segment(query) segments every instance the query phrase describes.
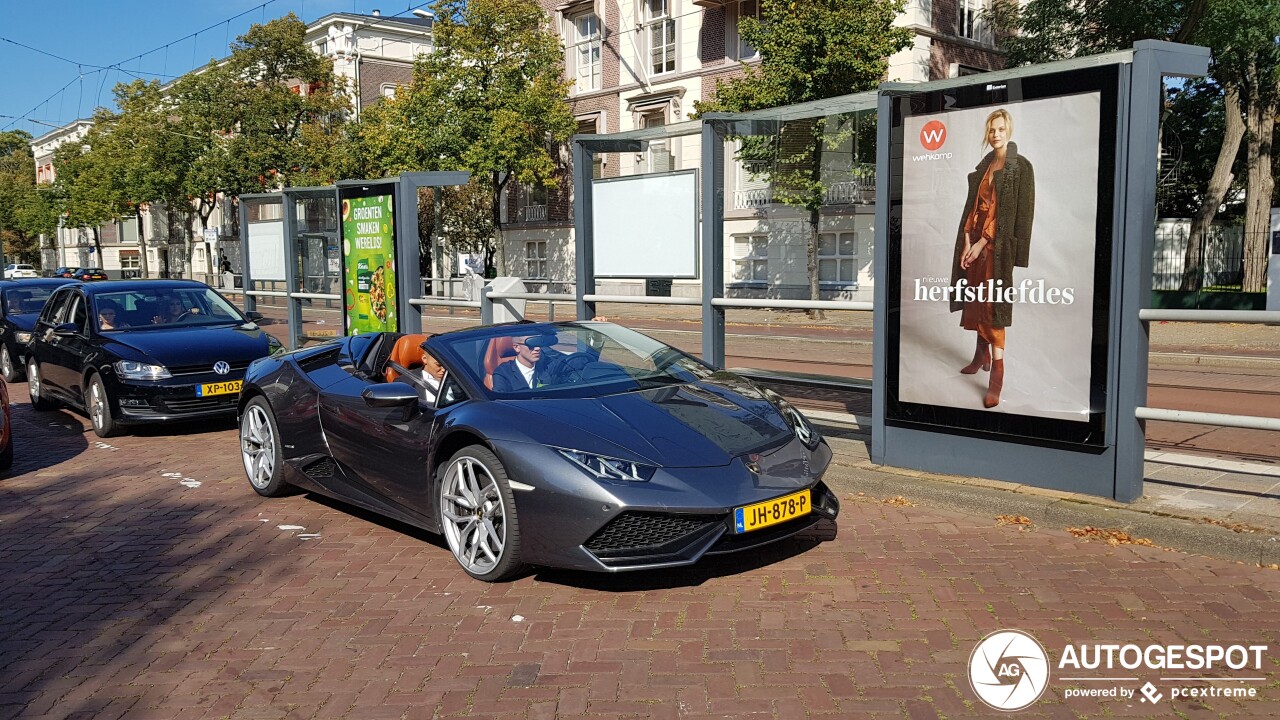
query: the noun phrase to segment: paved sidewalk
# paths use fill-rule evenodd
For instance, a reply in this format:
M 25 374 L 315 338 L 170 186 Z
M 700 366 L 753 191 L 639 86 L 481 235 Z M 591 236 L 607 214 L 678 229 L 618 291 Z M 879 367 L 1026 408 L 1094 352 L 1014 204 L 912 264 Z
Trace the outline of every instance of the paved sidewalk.
M 992 717 L 970 689 L 966 669 L 976 641 L 994 630 L 1013 627 L 1034 634 L 1056 660 L 1068 643 L 1232 643 L 1269 645 L 1260 681 L 1231 680 L 1232 672 L 1214 669 L 1215 681 L 1165 682 L 1158 671 L 1136 670 L 1129 690 L 1149 680 L 1163 692 L 1158 705 L 1131 699 L 1066 697 L 1069 689 L 1097 685 L 1052 678 L 1045 696 L 1018 717 L 1280 717 L 1280 573 L 1248 563 L 1074 536 L 1054 514 L 1001 526 L 995 517 L 1019 506 L 958 510 L 935 507 L 915 489 L 940 481 L 883 472 L 866 464 L 856 449 L 865 442 L 850 428 L 832 428 L 839 461 L 827 477 L 844 502 L 838 524 L 744 557 L 728 557 L 674 572 L 614 576 L 539 570 L 500 586 L 474 582 L 459 570 L 438 538 L 306 494 L 270 501 L 253 494 L 243 476 L 232 424 L 162 429 L 103 442 L 92 435 L 84 418 L 68 412 L 35 413 L 14 387 L 17 460 L 0 493 L 0 718 L 531 718 L 933 718 Z M 945 482 L 946 487 L 1001 493 L 1051 507 L 1078 503 L 1097 528 L 1118 516 L 1101 504 L 1042 501 L 1038 493 Z M 1171 698 L 1173 687 L 1246 688 L 1256 698 Z M 1168 525 L 1187 522 L 1146 513 Z

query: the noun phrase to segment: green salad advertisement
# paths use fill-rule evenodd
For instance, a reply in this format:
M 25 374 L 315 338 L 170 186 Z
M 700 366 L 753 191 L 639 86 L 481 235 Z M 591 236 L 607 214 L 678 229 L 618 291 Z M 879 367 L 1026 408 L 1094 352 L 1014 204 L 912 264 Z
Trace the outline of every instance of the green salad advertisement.
M 342 199 L 345 325 L 347 334 L 387 331 L 397 332 L 398 324 L 395 314 L 396 298 L 393 205 L 392 195 Z

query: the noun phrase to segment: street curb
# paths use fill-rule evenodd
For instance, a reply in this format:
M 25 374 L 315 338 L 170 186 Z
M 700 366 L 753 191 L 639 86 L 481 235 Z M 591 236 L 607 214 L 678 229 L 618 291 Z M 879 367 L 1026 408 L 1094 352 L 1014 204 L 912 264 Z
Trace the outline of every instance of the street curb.
M 1104 500 L 988 480 L 957 478 L 873 465 L 869 461 L 852 459 L 858 452 L 842 452 L 839 446 L 849 442 L 866 443 L 866 439 L 828 438 L 836 457 L 824 480 L 835 489 L 883 498 L 900 496 L 918 505 L 990 518 L 994 524 L 996 515 L 1022 515 L 1043 528 L 1064 530 L 1075 526 L 1124 531 L 1135 538 L 1145 538 L 1158 546 L 1183 552 L 1266 566 L 1280 563 L 1280 534 L 1262 529 L 1235 530 L 1193 518 L 1140 510 Z

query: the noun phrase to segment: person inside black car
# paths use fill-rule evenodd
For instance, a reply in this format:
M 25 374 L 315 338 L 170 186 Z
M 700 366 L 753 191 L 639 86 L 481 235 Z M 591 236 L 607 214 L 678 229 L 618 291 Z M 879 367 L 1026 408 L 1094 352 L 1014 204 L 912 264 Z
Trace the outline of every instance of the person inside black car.
M 104 331 L 116 330 L 129 327 L 128 323 L 124 322 L 120 318 L 120 313 L 117 305 L 109 301 L 99 303 L 98 314 L 99 330 Z
M 169 324 L 181 322 L 190 318 L 194 315 L 198 315 L 200 311 L 198 307 L 187 308 L 178 296 L 165 296 L 161 302 L 160 313 L 154 316 L 152 320 L 152 324 Z

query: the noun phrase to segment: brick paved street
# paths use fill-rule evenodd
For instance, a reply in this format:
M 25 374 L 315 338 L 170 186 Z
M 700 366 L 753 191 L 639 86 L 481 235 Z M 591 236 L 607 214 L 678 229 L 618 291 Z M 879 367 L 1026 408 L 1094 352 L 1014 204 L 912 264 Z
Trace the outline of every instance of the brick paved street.
M 306 495 L 268 501 L 251 492 L 239 463 L 233 422 L 159 430 L 99 443 L 79 414 L 32 412 L 22 385 L 13 387 L 17 461 L 0 494 L 0 718 L 423 718 L 457 716 L 521 718 L 702 717 L 979 717 L 997 714 L 976 701 L 965 672 L 976 640 L 1000 628 L 1016 628 L 1035 634 L 1055 660 L 1068 642 L 1268 644 L 1262 673 L 1266 681 L 1222 682 L 1220 686 L 1257 688 L 1259 699 L 1169 700 L 1170 687 L 1208 684 L 1159 682 L 1159 671 L 1137 670 L 1131 690 L 1149 679 L 1162 689 L 1163 701 L 1062 699 L 1066 688 L 1101 685 L 1053 680 L 1045 697 L 1018 717 L 1280 717 L 1280 572 L 1153 548 L 1079 540 L 1061 529 L 997 527 L 994 515 L 962 515 L 858 496 L 859 467 L 835 467 L 828 478 L 845 503 L 838 526 L 751 556 L 718 560 L 684 571 L 622 577 L 539 570 L 510 583 L 490 586 L 467 578 L 435 537 Z

